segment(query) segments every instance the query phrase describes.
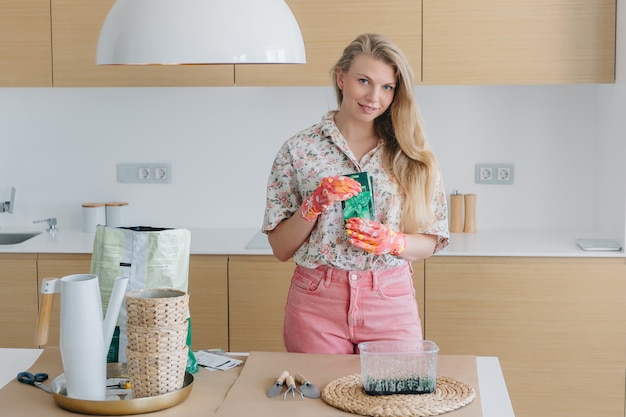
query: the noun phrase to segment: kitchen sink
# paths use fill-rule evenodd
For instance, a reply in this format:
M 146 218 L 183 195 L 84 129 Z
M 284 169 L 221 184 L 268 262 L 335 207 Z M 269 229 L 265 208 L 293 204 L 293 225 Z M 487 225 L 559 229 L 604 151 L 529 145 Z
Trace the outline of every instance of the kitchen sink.
M 17 244 L 22 243 L 40 234 L 41 232 L 16 233 L 7 232 L 5 233 L 0 232 L 0 245 L 6 245 Z

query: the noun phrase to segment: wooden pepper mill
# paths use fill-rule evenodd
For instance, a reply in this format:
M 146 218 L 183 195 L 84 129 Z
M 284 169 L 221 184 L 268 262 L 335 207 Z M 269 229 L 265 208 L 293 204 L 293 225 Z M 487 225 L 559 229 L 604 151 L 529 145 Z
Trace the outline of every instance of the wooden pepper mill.
M 476 194 L 464 194 L 464 205 L 465 203 L 464 212 L 464 227 L 463 231 L 467 233 L 472 233 L 476 232 Z
M 450 197 L 449 229 L 450 233 L 459 233 L 463 232 L 463 194 L 459 194 L 457 190 L 454 190 Z

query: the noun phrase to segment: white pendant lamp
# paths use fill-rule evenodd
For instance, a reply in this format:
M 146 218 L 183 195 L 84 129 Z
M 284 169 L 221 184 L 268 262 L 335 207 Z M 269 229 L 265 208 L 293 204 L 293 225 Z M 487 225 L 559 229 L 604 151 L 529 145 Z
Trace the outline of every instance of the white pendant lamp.
M 135 65 L 220 64 L 244 64 L 305 63 L 306 59 L 303 39 L 297 22 L 292 12 L 283 0 L 116 0 L 108 14 L 101 29 L 97 49 L 97 65 L 116 64 Z

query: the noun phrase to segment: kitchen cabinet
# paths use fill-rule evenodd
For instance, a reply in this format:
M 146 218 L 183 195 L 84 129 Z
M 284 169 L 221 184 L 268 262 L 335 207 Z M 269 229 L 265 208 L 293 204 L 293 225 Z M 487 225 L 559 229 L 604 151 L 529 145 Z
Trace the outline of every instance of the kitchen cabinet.
M 339 58 L 345 46 L 361 32 L 377 32 L 390 37 L 406 54 L 416 74 L 416 82 L 430 85 L 485 84 L 614 83 L 616 0 L 531 0 L 523 2 L 492 0 L 469 2 L 462 0 L 394 0 L 386 2 L 286 0 L 299 23 L 306 47 L 307 63 L 303 65 L 275 65 L 99 66 L 95 63 L 97 42 L 101 25 L 115 0 L 103 0 L 95 3 L 88 0 L 4 0 L 0 6 L 0 86 L 112 87 L 145 86 L 324 86 L 331 84 L 330 69 Z
M 516 417 L 547 415 L 554 417 L 624 416 L 624 372 L 626 360 L 626 261 L 622 258 L 534 258 L 512 257 L 453 257 L 437 256 L 427 260 L 425 268 L 426 314 L 426 337 L 439 345 L 441 354 L 467 354 L 499 357 Z
M 345 47 L 360 33 L 370 32 L 383 34 L 394 40 L 407 56 L 419 79 L 419 70 L 421 66 L 421 2 L 413 0 L 392 0 L 383 2 L 348 0 L 319 0 L 315 1 L 303 0 L 285 0 L 296 17 L 304 39 L 307 61 L 305 65 L 235 65 L 236 84 L 240 86 L 323 86 L 331 84 L 331 69 L 340 57 Z
M 516 1 L 488 0 L 475 1 L 457 0 L 423 0 L 423 84 L 542 84 L 575 83 L 614 83 L 616 0 L 538 0 Z
M 192 327 L 192 349 L 221 348 L 228 351 L 228 278 L 227 273 L 228 257 L 216 255 L 190 255 L 188 292 L 190 296 L 189 302 Z
M 68 275 L 77 274 L 89 274 L 91 270 L 91 254 L 70 254 L 61 253 L 57 254 L 39 254 L 37 260 L 37 269 L 36 292 L 40 300 L 39 294 L 43 278 L 61 278 Z M 60 318 L 60 294 L 54 294 L 53 307 L 49 325 L 49 332 L 47 345 L 52 346 L 59 346 Z M 33 336 L 33 341 L 36 330 L 36 326 L 32 329 Z
M 461 354 L 499 357 L 516 415 L 522 417 L 541 415 L 576 417 L 593 415 L 622 416 L 624 412 L 626 353 L 626 258 L 493 257 L 437 256 L 413 263 L 413 280 L 426 338 L 435 341 L 445 355 Z M 283 351 L 282 330 L 284 307 L 294 266 L 292 261 L 282 263 L 270 255 L 191 255 L 189 274 L 190 309 L 192 318 L 194 349 L 221 348 L 233 351 Z M 90 272 L 91 254 L 18 254 L 0 254 L 0 281 L 4 288 L 0 301 L 5 313 L 0 320 L 3 347 L 33 347 L 38 315 L 38 297 L 41 279 Z M 48 345 L 58 345 L 59 295 L 55 299 Z
M 51 0 L 52 22 L 54 87 L 75 87 L 136 86 L 233 86 L 234 67 L 230 65 L 145 66 L 122 66 L 118 65 L 104 66 L 96 66 L 96 49 L 101 25 L 115 0 L 103 0 L 95 2 L 88 0 Z
M 192 347 L 202 348 L 217 347 L 226 349 L 228 345 L 227 288 L 227 256 L 193 255 L 190 260 L 188 291 L 190 295 L 190 314 L 192 318 Z M 91 273 L 91 254 L 38 254 L 38 281 L 32 283 L 37 295 L 43 278 L 58 278 L 73 274 Z M 50 324 L 48 344 L 54 346 L 59 344 L 60 295 L 55 294 Z M 34 339 L 36 325 L 31 329 L 30 344 Z
M 38 290 L 36 285 L 37 271 L 37 254 L 0 254 L 0 294 L 0 304 L 2 311 L 0 315 L 0 338 L 3 348 L 33 348 L 38 318 L 37 308 L 38 304 L 37 298 Z
M 229 347 L 231 351 L 285 351 L 283 344 L 282 331 L 285 304 L 292 274 L 296 265 L 291 261 L 282 263 L 271 256 L 242 256 L 230 256 L 228 266 L 229 288 L 228 298 L 229 304 L 229 319 L 230 343 Z
M 412 0 L 395 0 L 388 2 L 360 2 L 353 0 L 332 1 L 328 0 L 312 2 L 303 0 L 287 0 L 302 29 L 308 62 L 304 65 L 282 64 L 264 65 L 136 66 L 96 66 L 95 59 L 97 40 L 101 26 L 114 0 L 104 0 L 94 4 L 88 0 L 52 0 L 52 26 L 54 69 L 54 86 L 64 87 L 75 86 L 233 86 L 287 86 L 329 85 L 331 68 L 339 58 L 344 47 L 360 33 L 373 31 L 385 34 L 397 42 L 408 56 L 414 68 L 420 68 L 421 50 L 420 3 Z M 381 14 L 386 14 L 390 18 L 380 19 Z
M 51 33 L 50 20 L 50 0 L 1 0 L 0 5 L 0 87 L 52 87 Z
M 229 256 L 229 308 L 230 330 L 230 351 L 250 351 L 254 350 L 273 351 L 285 351 L 283 343 L 282 330 L 284 315 L 284 310 L 291 279 L 295 266 L 292 260 L 284 263 L 279 262 L 272 256 L 253 255 Z M 416 290 L 416 298 L 420 311 L 420 317 L 424 317 L 424 261 L 413 262 L 413 279 Z

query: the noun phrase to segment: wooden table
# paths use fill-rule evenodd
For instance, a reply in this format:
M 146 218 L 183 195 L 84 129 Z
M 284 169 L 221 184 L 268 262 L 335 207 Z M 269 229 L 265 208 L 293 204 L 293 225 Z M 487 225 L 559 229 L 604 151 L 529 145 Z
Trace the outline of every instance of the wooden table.
M 188 399 L 178 406 L 149 414 L 160 417 L 174 416 L 199 417 L 236 417 L 253 414 L 260 417 L 281 415 L 314 416 L 348 416 L 352 415 L 329 406 L 319 399 L 292 400 L 284 401 L 280 398 L 269 399 L 265 395 L 266 390 L 283 370 L 288 370 L 292 373 L 302 372 L 314 383 L 321 387 L 336 378 L 361 371 L 358 355 L 321 355 L 267 352 L 252 352 L 244 365 L 227 371 L 208 371 L 202 368 L 194 377 L 193 389 Z M 468 357 L 439 355 L 438 373 L 456 378 L 473 386 L 477 392 L 477 398 L 473 403 L 444 415 L 452 417 L 515 417 L 513 412 L 497 357 Z M 69 417 L 78 414 L 59 408 L 50 395 L 39 389 L 19 383 L 13 378 L 0 392 L 3 415 L 32 417 L 40 415 Z M 35 362 L 17 364 L 12 358 L 23 350 L 0 349 L 0 359 L 3 364 L 3 373 L 26 369 L 32 372 L 47 372 L 52 379 L 63 372 L 58 347 L 47 347 Z

